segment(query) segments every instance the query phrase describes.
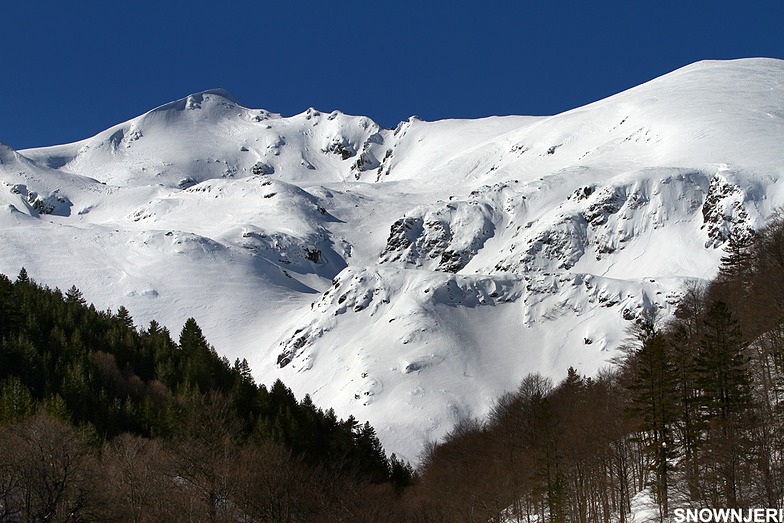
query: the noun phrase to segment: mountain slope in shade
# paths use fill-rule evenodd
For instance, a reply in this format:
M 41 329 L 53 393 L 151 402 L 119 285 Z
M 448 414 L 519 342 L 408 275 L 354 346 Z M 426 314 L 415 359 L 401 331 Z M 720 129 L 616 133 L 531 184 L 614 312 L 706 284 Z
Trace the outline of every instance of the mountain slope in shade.
M 426 122 L 413 118 L 387 130 L 367 118 L 310 109 L 291 118 L 244 106 L 219 89 L 191 95 L 77 143 L 20 151 L 0 145 L 0 271 L 14 275 L 23 264 L 37 281 L 62 287 L 76 284 L 99 307 L 127 306 L 140 325 L 155 317 L 177 332 L 187 317 L 195 317 L 217 350 L 231 359 L 246 357 L 263 383 L 280 377 L 300 395 L 310 393 L 317 404 L 372 421 L 387 449 L 415 461 L 423 441 L 439 438 L 461 418 L 484 415 L 499 394 L 514 387 L 530 371 L 561 378 L 570 365 L 589 375 L 608 363 L 623 340 L 626 327 L 647 308 L 670 314 L 685 281 L 714 276 L 728 236 L 748 234 L 784 201 L 781 179 L 784 167 L 784 62 L 768 58 L 725 62 L 701 62 L 593 104 L 551 117 L 512 117 Z

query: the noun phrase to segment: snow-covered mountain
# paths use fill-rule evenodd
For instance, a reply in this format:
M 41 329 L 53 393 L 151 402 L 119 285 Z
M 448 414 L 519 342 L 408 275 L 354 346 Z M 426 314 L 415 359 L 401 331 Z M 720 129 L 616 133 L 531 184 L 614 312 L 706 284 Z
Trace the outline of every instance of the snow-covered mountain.
M 784 62 L 770 59 L 700 62 L 601 101 L 551 117 L 503 117 L 425 122 L 413 117 L 391 131 L 366 118 L 312 109 L 291 117 L 245 107 L 221 90 L 205 91 L 165 105 L 81 142 L 18 152 L 0 144 L 0 271 L 13 277 L 23 265 L 36 281 L 63 288 L 76 284 L 88 300 L 103 308 L 128 307 L 139 326 L 156 317 L 176 334 L 187 317 L 195 317 L 219 352 L 231 359 L 247 357 L 258 380 L 268 383 L 279 377 L 300 396 L 309 392 L 317 404 L 373 423 L 387 449 L 415 462 L 424 440 L 437 439 L 463 417 L 484 415 L 498 396 L 533 371 L 561 379 L 569 365 L 589 375 L 608 363 L 623 340 L 626 327 L 645 309 L 655 307 L 670 313 L 685 280 L 713 277 L 727 237 L 759 227 L 776 207 L 784 205 Z

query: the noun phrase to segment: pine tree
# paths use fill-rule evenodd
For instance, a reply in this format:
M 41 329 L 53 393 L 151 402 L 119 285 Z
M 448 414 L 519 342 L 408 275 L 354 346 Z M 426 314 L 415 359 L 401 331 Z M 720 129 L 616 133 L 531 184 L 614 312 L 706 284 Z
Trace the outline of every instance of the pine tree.
M 640 431 L 650 434 L 646 448 L 654 464 L 655 484 L 655 492 L 660 509 L 660 520 L 669 517 L 668 489 L 670 472 L 669 461 L 677 455 L 673 437 L 673 428 L 678 418 L 679 389 L 677 379 L 678 375 L 676 366 L 670 361 L 667 342 L 663 335 L 655 333 L 648 337 L 634 356 L 634 365 L 636 373 L 629 387 L 632 393 L 632 410 L 639 422 Z
M 197 386 L 199 390 L 203 393 L 213 386 L 215 379 L 211 349 L 195 319 L 189 318 L 184 325 L 179 338 L 179 345 L 183 360 L 183 375 L 186 383 Z
M 710 458 L 709 466 L 716 468 L 715 479 L 723 494 L 722 502 L 731 507 L 737 506 L 741 467 L 746 460 L 746 446 L 742 417 L 749 411 L 751 402 L 751 379 L 748 367 L 749 358 L 745 355 L 745 346 L 739 326 L 727 305 L 721 301 L 714 301 L 708 311 L 704 324 L 704 334 L 696 362 L 699 371 L 697 378 L 703 415 L 706 419 L 707 431 L 707 447 L 704 451 Z
M 367 422 L 357 430 L 355 437 L 355 442 L 357 466 L 361 473 L 374 482 L 382 482 L 387 480 L 389 472 L 387 460 L 380 442 L 377 437 L 374 428 Z
M 704 420 L 700 415 L 700 400 L 697 382 L 698 367 L 696 362 L 697 344 L 697 330 L 682 320 L 675 327 L 670 337 L 670 349 L 672 361 L 676 368 L 678 397 L 677 411 L 678 415 L 678 422 L 676 426 L 679 445 L 683 455 L 682 463 L 685 469 L 685 478 L 690 494 L 693 498 L 698 498 L 698 466 L 695 459 L 704 428 Z
M 754 265 L 754 249 L 753 249 L 755 238 L 753 231 L 734 231 L 729 237 L 725 246 L 725 255 L 721 259 L 718 279 L 721 281 L 728 281 L 732 280 L 736 283 L 748 284 L 750 279 L 750 275 Z
M 128 309 L 123 306 L 120 306 L 117 312 L 117 319 L 121 321 L 127 328 L 132 329 L 134 328 L 133 318 L 132 318 Z
M 399 494 L 407 487 L 413 484 L 415 475 L 413 468 L 409 463 L 398 459 L 394 453 L 389 457 L 388 464 L 388 475 L 391 482 L 396 493 Z
M 6 276 L 0 274 L 0 340 L 8 336 L 19 329 L 22 320 L 22 316 L 18 301 L 14 292 L 14 286 Z
M 69 288 L 65 295 L 66 303 L 72 305 L 76 304 L 81 305 L 85 305 L 86 301 L 83 296 L 80 290 L 74 285 Z
M 234 372 L 238 375 L 243 383 L 251 384 L 255 384 L 247 359 L 244 358 L 240 361 L 238 357 L 235 361 L 233 368 Z
M 27 272 L 25 268 L 23 267 L 22 267 L 17 277 L 17 283 L 27 284 L 31 282 L 31 281 Z
M 699 373 L 697 385 L 702 392 L 703 405 L 708 415 L 728 419 L 730 415 L 747 407 L 750 401 L 751 378 L 748 369 L 749 358 L 745 353 L 745 345 L 740 328 L 726 303 L 715 300 L 708 311 L 704 324 L 704 334 L 696 362 Z
M 182 379 L 182 375 L 180 371 L 180 354 L 167 329 L 161 326 L 153 319 L 149 325 L 148 329 L 142 332 L 140 336 L 140 343 L 145 349 L 145 353 L 151 356 L 153 372 L 154 377 L 159 380 L 172 390 L 176 390 Z
M 563 383 L 561 384 L 560 388 L 571 393 L 576 393 L 583 387 L 584 383 L 583 379 L 579 373 L 575 368 L 570 366 L 567 370 L 567 377 Z

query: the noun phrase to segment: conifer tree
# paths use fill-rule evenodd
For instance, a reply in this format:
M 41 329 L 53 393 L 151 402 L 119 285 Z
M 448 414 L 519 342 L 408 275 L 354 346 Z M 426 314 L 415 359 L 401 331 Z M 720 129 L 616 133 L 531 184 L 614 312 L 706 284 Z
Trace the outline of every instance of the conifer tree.
M 737 284 L 749 284 L 750 276 L 754 263 L 754 250 L 753 250 L 755 235 L 752 231 L 734 231 L 730 235 L 725 246 L 725 255 L 721 258 L 721 262 L 719 270 L 719 280 L 728 281 L 732 280 Z
M 238 357 L 234 362 L 233 370 L 238 374 L 243 383 L 253 384 L 255 383 L 248 363 L 246 358 L 244 358 L 240 361 Z
M 0 273 L 0 341 L 7 337 L 14 332 L 20 327 L 22 316 L 20 311 L 12 282 L 5 276 Z
M 66 303 L 71 304 L 85 305 L 86 301 L 83 296 L 80 290 L 74 285 L 68 289 L 65 295 Z
M 23 267 L 22 267 L 19 272 L 17 278 L 17 283 L 27 284 L 31 281 L 27 272 L 25 268 Z
M 214 383 L 213 365 L 211 361 L 212 351 L 195 319 L 190 317 L 183 326 L 179 339 L 179 345 L 183 360 L 183 373 L 186 383 L 197 386 L 201 392 L 206 392 Z
M 397 458 L 396 454 L 392 453 L 389 458 L 389 471 L 388 475 L 391 482 L 396 493 L 399 494 L 407 487 L 413 483 L 415 475 L 412 466 L 408 463 Z
M 716 415 L 725 420 L 733 413 L 740 411 L 749 404 L 751 379 L 748 369 L 749 358 L 745 353 L 745 346 L 741 331 L 737 321 L 733 316 L 727 304 L 722 301 L 715 301 L 708 310 L 704 325 L 704 333 L 696 363 L 699 370 L 698 385 L 702 392 L 703 405 L 707 414 Z
M 737 506 L 741 464 L 745 461 L 746 450 L 741 419 L 749 410 L 751 400 L 751 378 L 748 368 L 749 359 L 745 353 L 745 346 L 739 326 L 726 303 L 715 300 L 708 311 L 704 324 L 704 333 L 696 361 L 698 370 L 697 384 L 701 392 L 702 415 L 707 418 L 707 449 L 715 467 L 715 480 L 723 494 L 722 502 L 731 507 Z
M 127 328 L 132 329 L 134 328 L 133 318 L 132 318 L 128 309 L 123 306 L 120 306 L 117 312 L 117 319 L 121 321 Z
M 368 478 L 374 482 L 382 482 L 386 480 L 389 474 L 388 465 L 383 449 L 373 427 L 367 422 L 357 430 L 355 438 L 356 458 L 359 470 Z
M 181 355 L 173 341 L 168 330 L 160 325 L 157 321 L 152 320 L 146 330 L 141 333 L 140 338 L 140 342 L 145 348 L 146 353 L 151 356 L 153 371 L 153 375 L 172 390 L 176 390 L 182 379 L 180 368 Z
M 638 420 L 640 431 L 649 434 L 647 450 L 654 464 L 655 484 L 655 493 L 660 509 L 661 520 L 669 516 L 668 490 L 670 473 L 669 461 L 677 455 L 673 435 L 673 429 L 678 417 L 678 409 L 679 393 L 677 385 L 678 372 L 675 366 L 670 360 L 666 338 L 658 333 L 654 333 L 642 345 L 634 357 L 635 375 L 630 386 L 632 397 L 631 409 Z

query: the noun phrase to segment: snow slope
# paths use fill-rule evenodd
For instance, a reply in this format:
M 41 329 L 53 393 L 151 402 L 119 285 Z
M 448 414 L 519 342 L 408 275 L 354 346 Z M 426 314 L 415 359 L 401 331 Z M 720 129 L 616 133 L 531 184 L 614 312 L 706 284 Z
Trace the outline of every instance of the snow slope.
M 222 90 L 205 91 L 165 105 L 80 142 L 18 152 L 0 144 L 0 271 L 13 276 L 24 265 L 35 280 L 63 288 L 75 284 L 99 307 L 127 306 L 140 326 L 156 317 L 176 334 L 187 317 L 195 317 L 219 352 L 232 359 L 247 357 L 258 380 L 268 383 L 279 376 L 301 396 L 309 392 L 317 404 L 373 423 L 387 449 L 415 462 L 424 441 L 439 438 L 461 418 L 486 414 L 494 399 L 532 371 L 560 379 L 570 365 L 591 375 L 616 355 L 628 325 L 647 307 L 670 313 L 685 280 L 712 277 L 728 236 L 759 227 L 773 210 L 784 203 L 784 62 L 768 58 L 725 62 L 699 62 L 607 99 L 551 117 L 512 117 L 424 122 L 413 117 L 393 129 L 383 129 L 368 118 L 310 109 L 291 118 L 243 106 Z

